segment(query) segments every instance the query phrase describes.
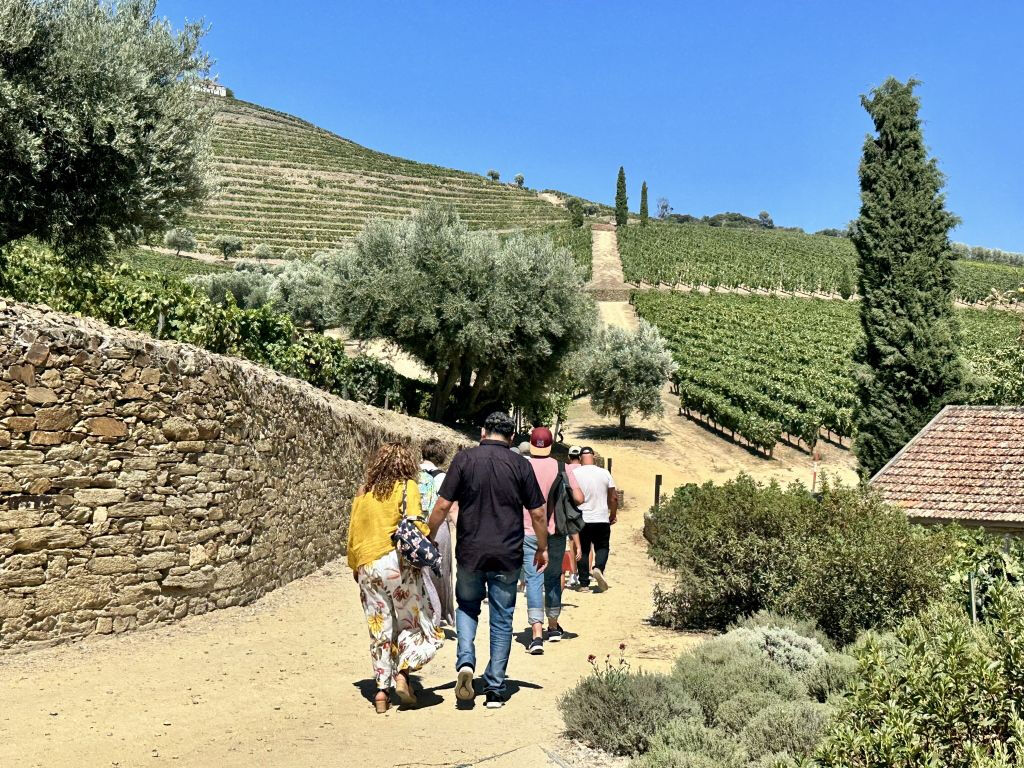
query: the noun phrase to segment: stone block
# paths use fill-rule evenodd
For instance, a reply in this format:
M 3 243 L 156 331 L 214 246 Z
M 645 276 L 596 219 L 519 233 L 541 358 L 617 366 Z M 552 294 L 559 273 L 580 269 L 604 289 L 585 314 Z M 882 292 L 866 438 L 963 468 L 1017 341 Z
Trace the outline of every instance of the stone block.
M 29 432 L 35 428 L 36 424 L 36 420 L 34 416 L 11 416 L 0 421 L 7 429 L 16 434 L 21 434 Z
M 27 552 L 58 549 L 73 549 L 83 546 L 86 542 L 86 536 L 76 528 L 68 526 L 61 527 L 29 528 L 18 530 L 15 535 L 13 546 L 14 552 Z
M 44 456 L 42 452 L 34 450 L 5 450 L 0 453 L 0 466 L 18 466 L 28 464 L 35 464 L 42 463 Z
M 192 571 L 182 575 L 168 575 L 161 583 L 163 588 L 169 590 L 178 590 L 188 592 L 201 592 L 208 591 L 213 585 L 215 581 L 215 577 L 212 572 L 198 571 Z
M 77 419 L 75 411 L 70 407 L 65 406 L 63 407 L 57 407 L 43 408 L 38 410 L 35 415 L 36 421 L 36 428 L 40 430 L 55 431 L 60 431 L 67 430 L 74 426 Z
M 124 422 L 117 418 L 104 416 L 91 418 L 86 421 L 86 426 L 90 434 L 95 436 L 110 437 L 122 437 L 128 435 L 128 427 Z
M 158 385 L 161 380 L 161 371 L 156 368 L 144 368 L 139 375 L 139 382 L 144 385 Z
M 113 505 L 108 508 L 108 513 L 111 518 L 143 518 L 163 514 L 167 511 L 165 506 L 162 502 L 142 501 L 132 501 Z
M 24 613 L 26 600 L 12 595 L 0 595 L 0 619 L 5 619 L 16 618 L 20 616 Z
M 244 581 L 243 569 L 241 564 L 237 562 L 232 562 L 218 568 L 215 581 L 214 588 L 218 590 L 236 588 L 242 585 Z
M 89 561 L 87 568 L 90 573 L 101 575 L 114 575 L 135 572 L 138 568 L 138 563 L 136 558 L 128 556 L 109 556 L 105 557 L 96 557 Z
M 28 387 L 25 393 L 25 397 L 27 402 L 34 405 L 50 405 L 58 402 L 58 396 L 53 390 L 47 387 Z
M 113 505 L 124 501 L 125 497 L 125 491 L 117 488 L 83 488 L 75 491 L 74 496 L 76 502 L 83 505 L 92 507 Z
M 169 551 L 167 552 L 154 552 L 141 556 L 138 561 L 139 570 L 167 570 L 177 565 L 181 556 L 177 552 Z
M 113 618 L 109 617 L 101 617 L 97 619 L 95 631 L 98 634 L 109 634 L 113 632 Z
M 124 386 L 121 392 L 118 396 L 118 400 L 124 401 L 133 400 L 142 400 L 149 399 L 150 395 L 143 386 L 137 383 L 132 383 Z
M 31 587 L 40 585 L 45 583 L 46 579 L 44 570 L 40 568 L 19 569 L 9 570 L 5 567 L 0 570 L 0 589 L 5 589 L 17 587 Z
M 175 444 L 175 448 L 182 453 L 201 453 L 205 451 L 206 444 L 204 441 L 194 440 L 190 440 L 186 441 L 180 441 Z
M 25 358 L 27 362 L 36 367 L 41 367 L 45 365 L 50 353 L 50 347 L 43 343 L 37 342 L 32 344 L 26 353 Z
M 113 593 L 109 578 L 97 577 L 66 578 L 55 582 L 45 584 L 34 592 L 35 602 L 34 614 L 38 617 L 53 616 L 64 613 L 101 608 L 110 602 Z
M 190 421 L 182 417 L 175 416 L 166 419 L 161 427 L 162 434 L 169 440 L 174 441 L 190 441 L 198 439 L 199 435 L 199 430 L 197 426 Z
M 0 532 L 5 532 L 15 530 L 21 528 L 31 528 L 39 525 L 42 517 L 42 512 L 37 510 L 21 509 L 10 510 L 6 509 L 0 509 Z
M 11 365 L 8 369 L 8 377 L 13 381 L 19 382 L 27 386 L 32 386 L 35 382 L 35 369 L 33 365 L 29 364 L 22 364 L 18 365 Z
M 64 440 L 64 433 L 60 432 L 42 431 L 37 430 L 31 433 L 29 439 L 31 445 L 47 446 L 60 445 Z

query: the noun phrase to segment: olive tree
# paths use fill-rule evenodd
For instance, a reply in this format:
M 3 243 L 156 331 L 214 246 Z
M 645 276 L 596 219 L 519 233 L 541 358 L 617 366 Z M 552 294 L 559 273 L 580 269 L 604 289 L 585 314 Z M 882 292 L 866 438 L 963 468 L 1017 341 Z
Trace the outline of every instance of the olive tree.
M 203 200 L 210 189 L 206 169 L 210 120 L 205 100 L 193 90 L 193 84 L 208 72 L 208 59 L 199 46 L 204 30 L 201 24 L 188 24 L 175 33 L 168 22 L 155 18 L 156 0 L 0 0 L 0 247 L 31 234 L 73 261 L 102 259 L 112 245 L 165 231 L 178 214 Z
M 273 249 L 267 244 L 262 243 L 253 248 L 253 257 L 260 260 L 272 259 L 275 255 Z
M 525 183 L 525 177 L 523 173 L 519 173 L 514 176 L 514 182 L 519 188 L 523 188 Z
M 637 330 L 631 331 L 616 327 L 608 327 L 601 334 L 592 353 L 587 382 L 590 389 L 592 406 L 597 413 L 604 416 L 614 415 L 619 417 L 619 428 L 625 427 L 627 417 L 637 412 L 644 418 L 664 412 L 660 392 L 677 367 L 658 330 L 644 320 L 640 320 Z
M 212 240 L 210 244 L 213 249 L 219 251 L 225 260 L 242 250 L 243 246 L 242 240 L 236 236 L 228 235 L 218 235 Z
M 163 240 L 165 247 L 175 250 L 175 255 L 179 256 L 182 250 L 189 251 L 193 251 L 196 247 L 196 239 L 193 233 L 187 228 L 179 227 L 168 230 L 165 234 Z
M 516 234 L 502 241 L 493 233 L 471 232 L 453 208 L 431 204 L 403 221 L 371 221 L 355 241 L 352 250 L 343 254 L 338 309 L 351 333 L 360 339 L 381 338 L 391 341 L 432 370 L 436 379 L 431 408 L 432 419 L 469 419 L 487 405 L 535 402 L 559 376 L 561 361 L 589 340 L 597 316 L 592 299 L 583 290 L 585 278 L 567 250 L 555 247 L 547 236 Z
M 341 253 L 334 251 L 318 252 L 310 260 L 294 259 L 279 269 L 271 293 L 271 297 L 276 307 L 290 315 L 296 324 L 322 331 L 342 324 L 342 310 L 345 300 L 341 284 L 342 268 L 345 262 Z
M 500 174 L 497 170 L 489 169 L 486 174 L 491 180 L 496 182 L 500 180 Z

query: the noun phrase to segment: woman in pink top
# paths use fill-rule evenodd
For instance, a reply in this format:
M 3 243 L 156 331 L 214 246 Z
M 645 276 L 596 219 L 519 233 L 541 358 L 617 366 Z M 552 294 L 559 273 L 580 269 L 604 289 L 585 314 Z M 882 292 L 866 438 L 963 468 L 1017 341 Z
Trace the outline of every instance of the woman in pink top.
M 524 509 L 524 534 L 523 573 L 525 577 L 528 616 L 533 636 L 528 651 L 535 656 L 543 653 L 545 612 L 548 619 L 547 639 L 552 643 L 562 640 L 563 630 L 559 622 L 562 590 L 561 573 L 563 556 L 565 552 L 567 537 L 556 533 L 554 517 L 548 513 L 548 565 L 545 571 L 539 573 L 534 564 L 537 541 L 529 511 Z M 550 492 L 556 482 L 560 482 L 558 461 L 550 457 L 553 441 L 552 433 L 546 427 L 535 427 L 530 434 L 530 463 L 546 503 Z M 571 472 L 566 474 L 574 503 L 583 503 L 584 496 Z

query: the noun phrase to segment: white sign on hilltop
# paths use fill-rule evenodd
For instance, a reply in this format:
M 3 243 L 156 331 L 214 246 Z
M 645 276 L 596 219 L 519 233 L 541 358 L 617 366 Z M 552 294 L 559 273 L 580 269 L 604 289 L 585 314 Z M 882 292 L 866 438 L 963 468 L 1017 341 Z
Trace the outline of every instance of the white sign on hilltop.
M 225 97 L 227 96 L 227 90 L 225 86 L 209 81 L 202 81 L 194 84 L 193 87 L 197 91 L 216 96 Z

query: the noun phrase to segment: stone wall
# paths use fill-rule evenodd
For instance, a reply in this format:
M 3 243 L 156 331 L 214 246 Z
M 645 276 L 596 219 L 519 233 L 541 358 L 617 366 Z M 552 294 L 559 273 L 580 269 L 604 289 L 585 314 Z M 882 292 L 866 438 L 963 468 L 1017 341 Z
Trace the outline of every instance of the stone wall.
M 361 477 L 365 457 L 385 438 L 405 438 L 417 443 L 433 435 L 455 446 L 461 437 L 437 425 L 335 398 L 301 382 L 239 360 L 48 311 L 0 301 L 0 649 L 50 644 L 94 633 L 116 633 L 252 601 L 278 586 L 309 573 L 345 551 L 349 504 Z

